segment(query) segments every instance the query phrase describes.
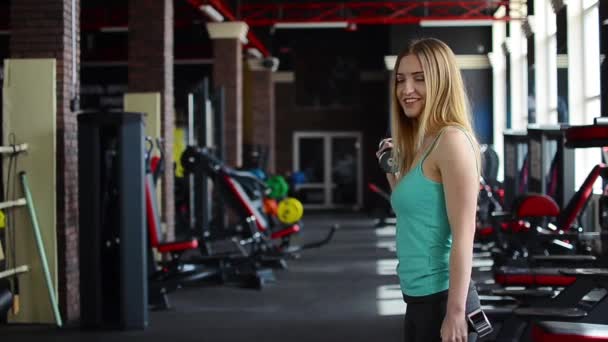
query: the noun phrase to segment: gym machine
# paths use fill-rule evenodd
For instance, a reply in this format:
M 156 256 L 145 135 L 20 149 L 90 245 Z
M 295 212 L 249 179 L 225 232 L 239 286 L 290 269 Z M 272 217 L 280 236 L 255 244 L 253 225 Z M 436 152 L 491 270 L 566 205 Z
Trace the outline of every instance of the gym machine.
M 529 192 L 544 194 L 548 195 L 554 199 L 560 208 L 563 208 L 568 202 L 575 192 L 574 185 L 574 150 L 565 148 L 565 130 L 568 127 L 564 125 L 558 126 L 540 126 L 532 125 L 528 127 L 528 146 L 530 165 L 530 173 L 528 187 Z
M 144 199 L 144 133 L 143 113 L 101 112 L 79 114 L 78 119 L 79 166 L 80 252 L 81 325 L 86 328 L 144 329 L 148 324 L 147 238 Z
M 527 191 L 528 173 L 528 162 L 529 164 L 527 134 L 523 131 L 517 131 L 509 130 L 504 132 L 504 199 L 503 208 L 508 211 L 511 209 L 511 205 L 517 196 Z

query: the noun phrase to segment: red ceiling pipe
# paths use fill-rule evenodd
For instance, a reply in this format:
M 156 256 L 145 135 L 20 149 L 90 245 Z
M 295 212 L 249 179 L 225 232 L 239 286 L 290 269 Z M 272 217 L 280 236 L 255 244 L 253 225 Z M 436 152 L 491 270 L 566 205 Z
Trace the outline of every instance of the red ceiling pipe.
M 371 2 L 337 2 L 248 4 L 240 5 L 239 10 L 243 20 L 247 22 L 249 26 L 268 26 L 283 22 L 308 22 L 313 23 L 343 21 L 356 24 L 415 24 L 423 20 L 500 20 L 505 21 L 513 19 L 508 16 L 501 18 L 495 18 L 492 14 L 498 7 L 505 6 L 509 14 L 510 2 L 505 0 L 491 0 L 487 1 L 397 1 Z

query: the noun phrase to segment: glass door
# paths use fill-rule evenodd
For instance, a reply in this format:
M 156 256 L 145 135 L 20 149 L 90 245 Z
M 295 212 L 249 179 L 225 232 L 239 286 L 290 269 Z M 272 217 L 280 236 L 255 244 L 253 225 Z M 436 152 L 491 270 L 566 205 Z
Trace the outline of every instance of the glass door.
M 300 135 L 296 134 L 295 145 L 294 163 L 295 165 L 294 169 L 303 173 L 304 177 L 304 183 L 299 185 L 296 191 L 298 198 L 303 204 L 322 207 L 327 203 L 327 198 L 325 188 L 325 178 L 326 171 L 325 162 L 326 148 L 325 137 L 316 134 L 310 135 Z
M 299 185 L 296 191 L 298 198 L 304 204 L 305 208 L 316 209 L 330 209 L 343 208 L 357 210 L 362 206 L 362 170 L 360 142 L 362 135 L 358 132 L 295 132 L 294 137 L 294 170 L 302 172 L 305 179 L 304 183 Z
M 360 136 L 347 135 L 343 136 L 339 135 L 335 135 L 331 137 L 331 157 L 330 161 L 331 169 L 331 203 L 333 207 L 350 208 L 356 210 L 360 208 L 360 201 L 362 188 L 360 185 L 361 172 L 359 164 Z

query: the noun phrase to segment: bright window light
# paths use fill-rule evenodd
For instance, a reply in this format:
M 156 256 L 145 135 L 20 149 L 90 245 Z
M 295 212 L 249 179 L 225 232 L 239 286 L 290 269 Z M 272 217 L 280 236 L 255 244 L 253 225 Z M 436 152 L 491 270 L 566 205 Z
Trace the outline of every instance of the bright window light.
M 381 237 L 392 237 L 396 236 L 396 226 L 386 226 L 384 227 L 383 227 L 375 229 L 375 232 L 376 236 Z
M 599 95 L 601 84 L 599 75 L 601 75 L 599 59 L 600 53 L 599 19 L 599 11 L 597 5 L 584 13 L 584 47 L 585 45 L 584 57 L 585 75 L 589 76 L 585 81 L 585 96 L 588 98 Z
M 398 260 L 396 259 L 381 259 L 377 261 L 377 266 L 376 273 L 379 275 L 396 275 L 396 269 L 398 264 Z
M 392 316 L 399 315 L 404 316 L 406 309 L 406 304 L 404 303 L 402 294 L 399 284 L 393 285 L 385 285 L 377 287 L 377 310 L 379 315 L 384 316 Z

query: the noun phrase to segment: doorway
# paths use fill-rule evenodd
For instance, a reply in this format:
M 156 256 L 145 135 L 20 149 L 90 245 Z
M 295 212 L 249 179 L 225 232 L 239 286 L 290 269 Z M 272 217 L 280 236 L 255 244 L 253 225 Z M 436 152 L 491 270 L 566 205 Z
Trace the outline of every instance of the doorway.
M 305 208 L 312 209 L 350 209 L 354 211 L 359 210 L 362 205 L 363 185 L 361 150 L 362 134 L 358 132 L 307 132 L 294 132 L 294 148 L 293 169 L 302 172 L 305 176 L 305 181 L 297 186 L 296 191 Z

